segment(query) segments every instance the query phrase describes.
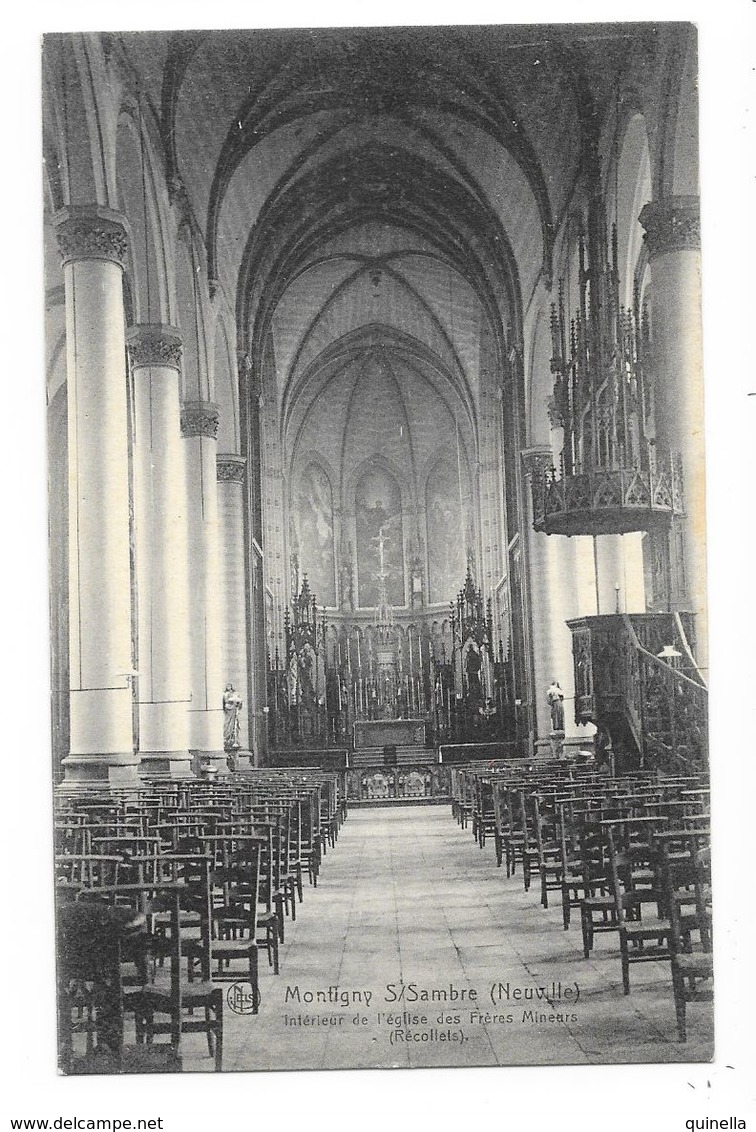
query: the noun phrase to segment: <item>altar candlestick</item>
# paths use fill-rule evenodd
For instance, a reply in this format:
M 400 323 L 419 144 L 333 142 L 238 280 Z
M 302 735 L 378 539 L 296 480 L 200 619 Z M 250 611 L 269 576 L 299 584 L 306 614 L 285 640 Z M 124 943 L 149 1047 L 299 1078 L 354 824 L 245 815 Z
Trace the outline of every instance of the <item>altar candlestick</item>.
M 408 630 L 409 661 L 409 667 L 410 673 L 412 672 L 413 664 L 412 641 L 411 634 Z
M 357 651 L 358 669 L 361 673 L 361 663 L 360 640 L 359 633 L 357 636 Z

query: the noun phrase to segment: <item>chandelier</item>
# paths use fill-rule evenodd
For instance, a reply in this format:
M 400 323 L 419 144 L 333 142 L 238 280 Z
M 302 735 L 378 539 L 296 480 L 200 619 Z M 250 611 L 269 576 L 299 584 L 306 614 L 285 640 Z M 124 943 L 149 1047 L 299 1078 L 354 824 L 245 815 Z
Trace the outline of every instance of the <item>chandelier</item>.
M 560 281 L 558 303 L 551 306 L 553 394 L 548 407 L 552 427 L 563 429 L 563 446 L 558 467 L 542 465 L 530 474 L 535 529 L 549 534 L 592 535 L 648 530 L 669 524 L 673 515 L 682 513 L 682 487 L 679 456 L 659 451 L 655 441 L 652 392 L 643 361 L 649 357 L 648 319 L 635 287 L 632 311 L 620 305 L 616 224 L 612 230 L 612 252 L 610 261 L 603 209 L 594 203 L 589 215 L 588 240 L 582 231 L 579 240 L 579 304 L 568 324 L 565 314 L 564 280 Z

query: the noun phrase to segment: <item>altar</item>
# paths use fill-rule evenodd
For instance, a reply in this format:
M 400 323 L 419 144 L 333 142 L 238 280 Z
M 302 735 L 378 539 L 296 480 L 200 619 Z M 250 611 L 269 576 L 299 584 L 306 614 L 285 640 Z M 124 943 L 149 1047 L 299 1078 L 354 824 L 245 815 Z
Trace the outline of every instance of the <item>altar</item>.
M 425 746 L 425 721 L 421 719 L 388 719 L 386 720 L 357 720 L 353 726 L 355 750 L 391 746 L 399 747 L 406 746 Z

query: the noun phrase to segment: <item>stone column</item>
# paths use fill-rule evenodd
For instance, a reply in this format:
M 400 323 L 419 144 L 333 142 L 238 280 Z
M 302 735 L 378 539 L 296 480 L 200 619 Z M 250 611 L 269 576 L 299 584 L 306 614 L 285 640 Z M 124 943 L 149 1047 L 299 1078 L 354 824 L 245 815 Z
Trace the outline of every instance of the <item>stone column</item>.
M 248 698 L 249 670 L 247 600 L 245 576 L 244 489 L 246 458 L 235 454 L 218 454 L 217 459 L 218 503 L 220 526 L 222 613 L 221 665 L 224 686 L 230 682 L 243 699 Z M 240 714 L 240 749 L 230 753 L 235 769 L 242 769 L 254 763 L 249 749 L 250 737 L 249 720 L 254 705 L 245 703 Z
M 657 433 L 660 444 L 681 455 L 685 509 L 682 556 L 684 567 L 683 590 L 675 604 L 696 613 L 699 664 L 705 669 L 707 661 L 705 523 L 705 479 L 703 418 L 704 404 L 702 363 L 700 232 L 698 197 L 673 196 L 646 204 L 640 215 L 649 252 L 652 277 L 652 320 L 655 410 Z M 675 537 L 671 541 L 673 556 Z
M 205 767 L 225 770 L 226 760 L 223 749 L 223 683 L 221 671 L 221 593 L 218 540 L 217 476 L 216 464 L 218 420 L 218 407 L 209 401 L 183 402 L 181 410 L 181 421 L 186 469 L 189 565 L 189 611 L 190 641 L 189 660 L 191 701 L 189 705 L 189 748 L 194 760 L 195 770 Z
M 566 624 L 568 618 L 578 614 L 575 590 L 574 540 L 534 531 L 532 527 L 532 511 L 528 506 L 528 519 L 530 588 L 533 625 L 533 654 L 537 731 L 536 751 L 545 757 L 550 757 L 553 751 L 550 709 L 546 699 L 546 690 L 554 679 L 558 680 L 565 694 L 565 732 L 568 739 L 575 740 L 580 732 L 574 722 L 574 687 L 571 633 Z M 523 450 L 522 456 L 526 474 L 530 479 L 542 475 L 553 464 L 553 454 L 550 445 L 539 445 Z
M 98 781 L 117 784 L 137 782 L 138 759 L 134 751 L 133 717 L 129 489 L 123 269 L 128 244 L 123 218 L 107 209 L 92 207 L 64 209 L 55 218 L 64 273 L 67 353 L 70 658 L 70 753 L 63 761 L 66 781 Z
M 635 532 L 622 535 L 601 535 L 596 537 L 596 589 L 598 610 L 601 614 L 626 613 L 642 613 L 646 612 L 641 535 Z
M 153 324 L 132 327 L 127 334 L 134 384 L 135 417 L 134 480 L 139 640 L 139 721 L 140 771 L 143 775 L 181 777 L 190 775 L 188 709 L 189 691 L 189 604 L 184 451 L 180 428 L 179 376 L 181 360 L 181 334 L 176 328 Z

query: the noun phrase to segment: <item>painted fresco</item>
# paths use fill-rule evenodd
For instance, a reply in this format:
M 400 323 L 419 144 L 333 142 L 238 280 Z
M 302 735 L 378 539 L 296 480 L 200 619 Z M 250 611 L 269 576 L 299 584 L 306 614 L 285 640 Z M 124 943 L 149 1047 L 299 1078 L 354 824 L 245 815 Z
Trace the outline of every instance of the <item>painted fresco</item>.
M 388 576 L 386 582 L 388 600 L 391 605 L 399 607 L 405 605 L 403 533 L 400 490 L 398 484 L 391 474 L 381 467 L 372 467 L 365 472 L 358 483 L 355 501 L 357 544 L 358 602 L 360 607 L 376 607 L 379 598 L 377 537 L 382 527 L 386 539 L 384 547 L 384 561 Z
M 429 599 L 430 603 L 449 602 L 455 598 L 464 581 L 466 566 L 457 469 L 456 464 L 450 467 L 447 463 L 438 463 L 428 479 L 426 499 L 428 533 Z
M 291 554 L 296 556 L 299 581 L 306 574 L 312 591 L 319 606 L 336 606 L 333 510 L 331 485 L 323 469 L 318 464 L 310 464 L 297 477 L 293 511 L 294 529 L 291 534 Z

